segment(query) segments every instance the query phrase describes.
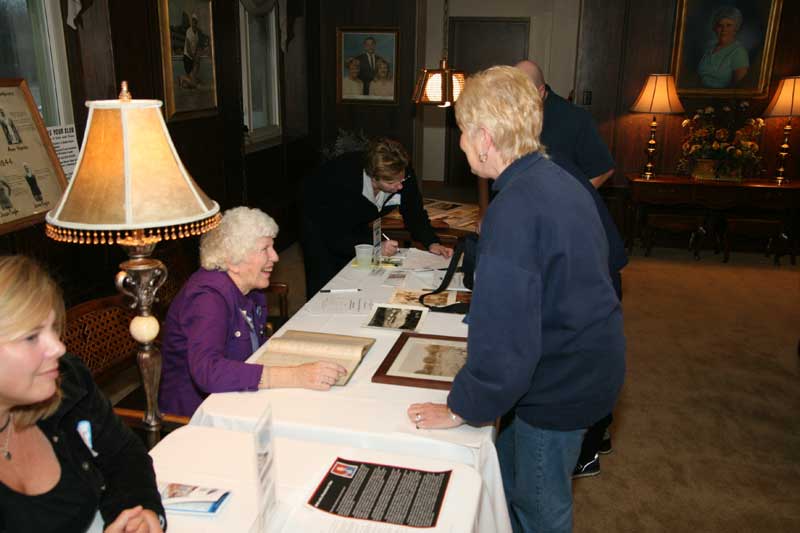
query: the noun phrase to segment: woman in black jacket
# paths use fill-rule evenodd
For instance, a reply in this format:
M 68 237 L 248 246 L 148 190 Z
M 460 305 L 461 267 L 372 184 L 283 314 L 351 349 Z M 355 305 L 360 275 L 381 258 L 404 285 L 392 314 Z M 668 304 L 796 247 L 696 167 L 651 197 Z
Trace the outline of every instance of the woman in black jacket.
M 151 460 L 142 443 L 115 415 L 108 401 L 97 389 L 86 367 L 74 356 L 64 356 L 65 348 L 59 337 L 65 309 L 59 289 L 43 269 L 32 260 L 21 256 L 0 257 L 0 532 L 48 532 L 85 531 L 99 509 L 109 533 L 126 532 L 159 533 L 164 529 L 164 512 L 157 489 Z

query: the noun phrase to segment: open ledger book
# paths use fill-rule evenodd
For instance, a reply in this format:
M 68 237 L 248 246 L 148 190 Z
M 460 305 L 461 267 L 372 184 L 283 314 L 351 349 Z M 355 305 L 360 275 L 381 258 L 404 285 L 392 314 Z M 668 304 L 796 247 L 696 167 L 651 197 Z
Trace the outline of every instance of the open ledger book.
M 347 373 L 337 381 L 334 385 L 345 385 L 348 381 L 366 353 L 375 342 L 375 338 L 290 330 L 284 333 L 281 337 L 271 338 L 261 350 L 261 354 L 256 362 L 265 366 L 293 366 L 323 360 L 327 360 L 335 362 L 347 369 Z

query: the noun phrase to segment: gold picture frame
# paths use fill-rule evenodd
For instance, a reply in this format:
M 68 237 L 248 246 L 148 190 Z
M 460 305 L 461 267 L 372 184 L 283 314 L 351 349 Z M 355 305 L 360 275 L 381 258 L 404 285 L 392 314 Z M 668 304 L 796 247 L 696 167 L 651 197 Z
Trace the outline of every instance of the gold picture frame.
M 671 65 L 676 82 L 677 93 L 683 97 L 766 98 L 768 93 L 781 10 L 783 0 L 742 0 L 733 8 L 716 0 L 679 0 L 677 4 L 674 42 Z M 721 20 L 728 24 L 728 28 L 716 22 Z
M 0 235 L 42 222 L 47 212 L 55 207 L 67 186 L 67 182 L 46 128 L 25 79 L 0 79 L 0 177 Z
M 162 57 L 162 68 L 166 119 L 170 121 L 213 115 L 217 110 L 217 96 L 212 4 L 211 0 L 159 0 L 159 19 Z
M 337 103 L 398 105 L 398 64 L 399 30 L 395 28 L 356 28 L 351 27 L 336 29 L 337 50 L 336 57 Z M 367 54 L 370 47 L 373 54 Z

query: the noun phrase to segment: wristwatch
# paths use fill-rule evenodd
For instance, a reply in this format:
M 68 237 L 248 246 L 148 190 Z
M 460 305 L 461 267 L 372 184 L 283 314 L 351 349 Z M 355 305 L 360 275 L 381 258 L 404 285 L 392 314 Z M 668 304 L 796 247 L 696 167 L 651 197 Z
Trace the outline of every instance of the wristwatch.
M 458 424 L 463 424 L 463 419 L 457 415 L 448 407 L 448 411 L 450 419 L 454 422 Z

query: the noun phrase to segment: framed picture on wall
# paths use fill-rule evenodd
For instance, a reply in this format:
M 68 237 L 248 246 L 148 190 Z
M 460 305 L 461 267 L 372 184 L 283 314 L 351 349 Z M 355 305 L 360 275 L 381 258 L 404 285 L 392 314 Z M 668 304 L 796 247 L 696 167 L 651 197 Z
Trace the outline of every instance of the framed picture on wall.
M 217 102 L 212 6 L 211 0 L 159 0 L 159 15 L 166 118 L 172 120 L 208 115 L 215 113 Z
M 390 28 L 337 28 L 337 103 L 397 104 L 397 74 L 398 30 Z
M 56 205 L 67 185 L 66 180 L 49 136 L 27 84 L 24 79 L 0 79 L 0 176 L 0 235 L 43 221 L 46 213 Z
M 782 4 L 782 0 L 678 0 L 672 61 L 672 71 L 675 77 L 678 93 L 682 96 L 750 98 L 765 98 L 768 92 Z

